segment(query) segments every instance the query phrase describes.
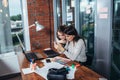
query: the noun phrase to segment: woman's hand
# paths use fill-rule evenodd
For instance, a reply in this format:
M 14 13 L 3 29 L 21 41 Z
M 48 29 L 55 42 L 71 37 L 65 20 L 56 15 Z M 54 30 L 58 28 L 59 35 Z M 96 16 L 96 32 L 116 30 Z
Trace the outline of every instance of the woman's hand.
M 62 46 L 61 44 L 54 42 L 54 48 L 57 49 L 58 52 L 63 52 L 65 50 Z
M 65 50 L 61 44 L 56 44 L 58 45 L 57 49 L 60 53 L 64 51 Z
M 65 44 L 66 42 L 66 40 L 59 40 L 58 43 L 60 43 Z
M 54 43 L 54 48 L 57 49 L 58 47 L 57 43 L 55 41 Z

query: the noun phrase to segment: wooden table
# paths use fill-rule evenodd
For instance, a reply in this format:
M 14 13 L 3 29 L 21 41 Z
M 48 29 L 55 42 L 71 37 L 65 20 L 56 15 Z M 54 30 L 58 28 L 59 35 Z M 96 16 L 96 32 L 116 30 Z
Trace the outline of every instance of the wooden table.
M 90 69 L 84 66 L 79 66 L 76 71 L 75 74 L 75 79 L 73 80 L 99 80 L 99 78 L 103 77 Z M 22 71 L 23 68 L 28 68 L 30 63 L 29 63 L 23 54 L 21 53 L 22 54 L 18 54 L 18 59 L 21 72 L 22 78 L 22 80 L 45 80 L 45 79 L 41 77 L 41 76 L 35 73 L 28 74 L 24 75 Z M 42 56 L 46 57 L 43 52 L 43 50 L 38 50 L 35 52 L 40 52 L 38 53 L 42 54 Z M 43 64 L 43 63 L 39 61 L 35 62 L 38 64 L 36 65 L 42 66 Z M 74 63 L 75 64 L 79 64 L 77 63 L 72 61 L 67 64 L 70 65 Z

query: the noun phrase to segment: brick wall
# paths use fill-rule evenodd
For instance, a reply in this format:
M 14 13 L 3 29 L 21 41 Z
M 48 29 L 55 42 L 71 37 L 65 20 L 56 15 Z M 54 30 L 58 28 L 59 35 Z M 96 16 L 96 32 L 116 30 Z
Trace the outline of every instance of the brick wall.
M 45 48 L 50 47 L 50 42 L 53 43 L 54 28 L 53 15 L 53 0 L 27 0 L 28 12 L 28 17 L 29 25 L 33 24 L 35 21 L 36 20 L 42 25 L 45 27 L 43 30 L 36 32 L 35 27 L 31 27 L 30 30 L 30 36 L 31 50 L 33 50 L 41 48 Z M 50 34 L 51 32 L 51 36 Z M 53 44 L 52 45 L 53 47 Z

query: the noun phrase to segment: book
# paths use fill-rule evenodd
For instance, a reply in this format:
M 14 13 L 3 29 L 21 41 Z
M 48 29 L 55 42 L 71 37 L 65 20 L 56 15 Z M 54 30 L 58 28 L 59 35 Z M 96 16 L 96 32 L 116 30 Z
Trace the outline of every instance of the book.
M 55 62 L 57 62 L 64 65 L 65 64 L 71 61 L 70 59 L 65 58 L 58 56 L 56 58 L 55 56 L 52 60 Z

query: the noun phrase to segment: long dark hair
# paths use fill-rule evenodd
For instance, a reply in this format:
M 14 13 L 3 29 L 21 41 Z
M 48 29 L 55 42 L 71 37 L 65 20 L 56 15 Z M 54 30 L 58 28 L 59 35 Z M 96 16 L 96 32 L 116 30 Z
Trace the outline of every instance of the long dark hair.
M 59 35 L 58 37 L 58 32 L 64 33 L 64 31 L 66 27 L 65 25 L 60 25 L 57 30 L 56 34 L 58 39 L 60 40 Z
M 69 25 L 69 27 L 68 25 L 64 31 L 65 34 L 70 35 L 74 35 L 75 36 L 73 40 L 73 42 L 76 42 L 80 39 L 82 39 L 85 45 L 86 45 L 85 42 L 84 38 L 81 36 L 80 37 L 77 31 L 73 25 Z

